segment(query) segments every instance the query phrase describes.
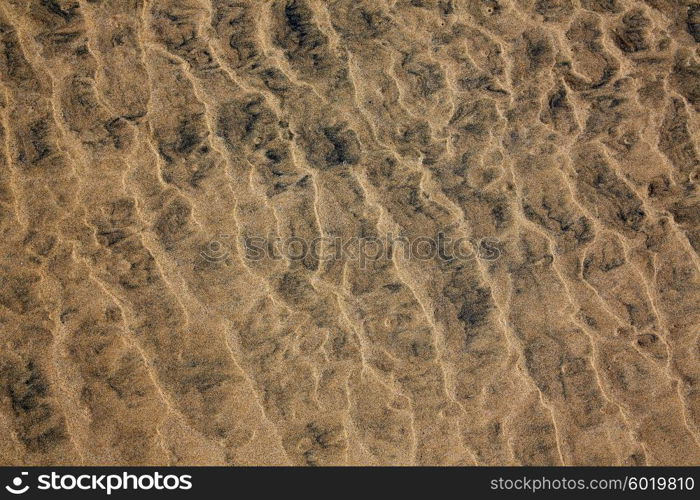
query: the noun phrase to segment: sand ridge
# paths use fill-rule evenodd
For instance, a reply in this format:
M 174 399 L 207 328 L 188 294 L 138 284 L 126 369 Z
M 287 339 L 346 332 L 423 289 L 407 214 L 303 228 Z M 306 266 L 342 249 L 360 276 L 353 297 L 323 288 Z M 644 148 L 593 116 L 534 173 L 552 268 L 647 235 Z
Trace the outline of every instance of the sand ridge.
M 690 0 L 0 0 L 0 246 L 0 465 L 221 465 L 225 464 L 364 465 L 668 465 L 700 463 L 700 212 L 697 144 L 700 103 L 700 5 Z M 398 251 L 327 259 L 308 251 L 300 257 L 254 252 L 249 241 L 321 241 L 384 238 L 389 234 L 410 242 L 462 239 L 477 249 L 471 259 L 419 259 Z

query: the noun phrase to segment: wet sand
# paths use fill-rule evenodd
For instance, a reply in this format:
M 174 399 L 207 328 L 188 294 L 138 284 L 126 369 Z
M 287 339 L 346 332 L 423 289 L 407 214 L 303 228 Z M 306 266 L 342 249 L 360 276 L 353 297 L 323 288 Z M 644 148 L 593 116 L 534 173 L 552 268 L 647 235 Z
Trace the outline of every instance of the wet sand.
M 700 3 L 683 0 L 0 0 L 0 465 L 272 465 L 700 465 L 700 215 L 698 137 L 700 102 Z M 418 257 L 394 250 L 358 257 L 255 253 L 249 241 L 317 242 L 384 239 L 389 235 L 408 242 L 463 241 L 476 251 L 468 258 Z

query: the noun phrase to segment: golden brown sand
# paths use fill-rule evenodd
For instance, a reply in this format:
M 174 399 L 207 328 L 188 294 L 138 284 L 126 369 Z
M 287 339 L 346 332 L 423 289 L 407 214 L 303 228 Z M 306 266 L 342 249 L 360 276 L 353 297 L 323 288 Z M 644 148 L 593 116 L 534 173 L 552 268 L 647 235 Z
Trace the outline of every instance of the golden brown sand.
M 700 464 L 700 217 L 698 139 L 700 100 L 700 3 L 682 0 L 0 0 L 0 464 L 595 464 Z M 250 255 L 249 239 L 382 238 L 390 234 L 409 241 L 460 238 L 496 253 L 465 259 L 417 258 L 391 251 L 367 259 Z

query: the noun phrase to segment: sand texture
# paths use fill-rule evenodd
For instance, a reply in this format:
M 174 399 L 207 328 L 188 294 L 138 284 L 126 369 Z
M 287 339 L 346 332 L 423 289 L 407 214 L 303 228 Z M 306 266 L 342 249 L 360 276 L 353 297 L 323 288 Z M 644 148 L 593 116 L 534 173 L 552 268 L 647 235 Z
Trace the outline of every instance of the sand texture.
M 700 2 L 683 0 L 0 0 L 0 464 L 305 465 L 589 465 L 700 464 Z M 380 252 L 337 251 L 336 242 L 390 241 Z M 459 243 L 460 255 L 429 252 L 440 238 Z M 406 244 L 424 243 L 423 255 L 397 250 Z M 331 257 L 307 249 L 333 249 Z

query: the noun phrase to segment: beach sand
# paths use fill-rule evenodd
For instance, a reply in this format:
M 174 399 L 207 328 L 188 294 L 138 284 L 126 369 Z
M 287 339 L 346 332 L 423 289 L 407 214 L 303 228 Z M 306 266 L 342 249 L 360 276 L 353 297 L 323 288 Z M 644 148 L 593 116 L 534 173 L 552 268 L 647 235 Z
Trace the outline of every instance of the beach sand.
M 700 465 L 700 215 L 698 138 L 700 102 L 700 2 L 674 0 L 0 0 L 0 465 Z

